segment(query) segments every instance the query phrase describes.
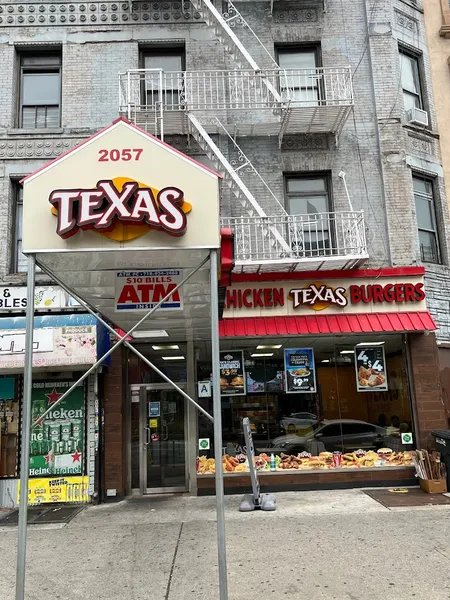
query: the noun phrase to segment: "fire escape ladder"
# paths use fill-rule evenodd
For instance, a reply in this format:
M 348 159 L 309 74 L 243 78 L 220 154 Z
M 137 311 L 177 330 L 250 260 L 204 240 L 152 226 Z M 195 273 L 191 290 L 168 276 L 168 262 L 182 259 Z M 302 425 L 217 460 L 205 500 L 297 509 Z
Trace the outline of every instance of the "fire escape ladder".
M 235 169 L 203 127 L 197 118 L 193 114 L 188 112 L 187 116 L 191 124 L 191 134 L 197 142 L 224 177 L 224 181 L 239 201 L 250 217 L 257 216 L 267 221 L 263 227 L 263 234 L 270 239 L 270 244 L 286 257 L 292 255 L 292 250 L 282 234 L 271 222 L 271 217 L 268 216 L 238 174 L 239 170 L 246 164 L 247 167 L 249 164 L 256 174 L 256 170 L 234 141 L 234 146 L 240 150 L 240 156 L 244 157 L 244 162 Z M 220 124 L 230 139 L 232 139 L 224 127 Z M 284 215 L 286 213 L 285 208 L 280 205 Z M 246 243 L 251 245 L 251 239 L 247 239 Z
M 217 10 L 211 0 L 190 0 L 195 8 L 200 14 L 209 27 L 213 27 L 215 34 L 224 46 L 225 50 L 229 52 L 238 64 L 240 68 L 244 68 L 243 60 L 256 72 L 261 72 L 261 68 L 257 64 L 233 30 L 236 25 L 240 25 L 249 31 L 258 44 L 264 51 L 270 59 L 273 69 L 280 68 L 274 59 L 257 35 L 231 1 L 232 0 L 228 0 L 228 12 L 223 14 Z M 274 99 L 274 103 L 279 104 L 283 102 L 280 93 L 268 78 L 263 77 L 263 82 L 266 87 Z

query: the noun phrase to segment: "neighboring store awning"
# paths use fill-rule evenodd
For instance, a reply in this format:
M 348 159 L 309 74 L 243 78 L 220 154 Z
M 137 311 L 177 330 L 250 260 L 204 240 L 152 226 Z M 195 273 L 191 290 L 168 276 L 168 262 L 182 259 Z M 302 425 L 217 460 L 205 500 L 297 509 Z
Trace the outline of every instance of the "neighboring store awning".
M 429 312 L 404 312 L 400 313 L 388 313 L 321 315 L 274 317 L 227 318 L 220 321 L 220 337 L 250 337 L 285 335 L 314 335 L 352 333 L 414 332 L 427 331 L 435 331 L 437 327 Z

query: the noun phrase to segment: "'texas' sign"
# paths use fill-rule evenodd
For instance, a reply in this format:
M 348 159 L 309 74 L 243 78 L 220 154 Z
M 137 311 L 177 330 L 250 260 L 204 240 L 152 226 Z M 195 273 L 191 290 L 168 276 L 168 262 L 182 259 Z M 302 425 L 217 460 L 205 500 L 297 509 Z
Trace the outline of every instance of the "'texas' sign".
M 68 189 L 56 190 L 51 193 L 49 200 L 58 219 L 57 228 L 58 235 L 66 239 L 76 234 L 79 229 L 93 229 L 101 233 L 112 232 L 118 223 L 137 225 L 142 224 L 147 226 L 139 235 L 143 234 L 150 228 L 161 230 L 173 236 L 182 236 L 186 231 L 187 221 L 186 214 L 192 208 L 184 199 L 184 192 L 176 187 L 166 187 L 158 191 L 134 181 L 116 180 L 100 180 L 94 189 Z

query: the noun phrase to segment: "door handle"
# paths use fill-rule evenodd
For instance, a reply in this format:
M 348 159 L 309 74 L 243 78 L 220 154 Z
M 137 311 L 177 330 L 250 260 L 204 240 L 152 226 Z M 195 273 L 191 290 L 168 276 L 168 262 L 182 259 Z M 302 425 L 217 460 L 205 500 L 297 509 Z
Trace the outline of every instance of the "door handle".
M 168 426 L 166 420 L 164 423 L 165 430 L 165 434 L 164 441 L 168 440 L 169 436 Z
M 150 444 L 151 438 L 150 430 L 148 427 L 144 427 L 144 429 L 146 433 L 146 441 L 144 441 L 144 446 L 148 446 Z

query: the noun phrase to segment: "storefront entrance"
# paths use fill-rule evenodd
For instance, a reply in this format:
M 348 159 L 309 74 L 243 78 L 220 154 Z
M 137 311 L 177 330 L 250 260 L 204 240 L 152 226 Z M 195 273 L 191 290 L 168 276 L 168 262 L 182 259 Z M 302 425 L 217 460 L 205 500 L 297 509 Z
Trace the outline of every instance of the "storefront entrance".
M 187 491 L 186 433 L 186 420 L 185 399 L 168 384 L 152 384 L 150 385 L 132 386 L 131 395 L 131 464 L 133 493 L 145 494 Z M 184 384 L 180 383 L 179 387 L 184 388 Z

